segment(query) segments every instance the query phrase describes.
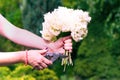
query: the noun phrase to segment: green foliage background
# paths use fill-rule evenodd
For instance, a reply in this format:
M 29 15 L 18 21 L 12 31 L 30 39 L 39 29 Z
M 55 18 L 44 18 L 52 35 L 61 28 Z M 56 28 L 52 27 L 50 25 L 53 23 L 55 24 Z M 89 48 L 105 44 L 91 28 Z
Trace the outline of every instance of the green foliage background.
M 22 7 L 21 5 L 22 13 L 22 17 L 24 28 L 38 35 L 40 35 L 40 32 L 39 32 L 42 28 L 42 22 L 44 21 L 43 18 L 43 14 L 48 13 L 46 12 L 51 11 L 59 5 L 61 5 L 61 1 L 59 0 L 43 0 L 45 1 L 41 0 L 36 0 L 38 1 L 30 0 L 22 0 Z
M 39 71 L 36 70 L 32 71 L 32 68 L 29 66 L 24 66 L 24 64 L 15 64 L 17 65 L 12 65 L 4 67 L 0 67 L 0 80 L 59 80 L 56 74 L 53 70 L 47 69 L 46 69 Z M 22 16 L 20 8 L 21 6 L 22 0 L 0 0 L 0 13 L 8 20 L 13 24 L 21 28 L 24 28 L 22 22 Z M 18 45 L 14 43 L 9 40 L 6 39 L 1 36 L 0 37 L 0 51 L 13 51 L 24 50 L 25 48 L 25 47 Z
M 39 30 L 42 29 L 43 15 L 45 13 L 52 10 L 60 5 L 76 9 L 81 9 L 89 12 L 91 17 L 92 17 L 92 20 L 88 26 L 88 35 L 84 40 L 77 43 L 73 43 L 73 50 L 72 57 L 74 61 L 74 66 L 68 66 L 65 73 L 64 71 L 63 73 L 63 67 L 60 66 L 60 62 L 59 60 L 47 69 L 42 71 L 37 71 L 31 72 L 31 68 L 29 66 L 27 67 L 21 66 L 21 64 L 15 65 L 14 66 L 2 67 L 0 69 L 0 80 L 7 80 L 5 79 L 17 80 L 21 79 L 26 80 L 119 80 L 120 78 L 120 26 L 120 0 L 35 0 L 0 0 L 0 13 L 2 13 L 9 21 L 18 26 L 29 30 L 38 35 L 40 35 Z M 6 39 L 0 36 L 0 47 L 0 51 L 12 51 L 24 49 L 24 47 L 17 45 Z M 48 72 L 50 77 L 48 79 L 47 76 Z M 20 9 L 20 5 L 21 7 L 21 12 Z M 45 72 L 48 71 L 47 73 Z
M 7 18 L 7 20 L 8 20 L 12 23 L 17 26 L 22 27 L 22 26 L 21 15 L 20 17 L 21 13 L 21 12 L 19 8 L 20 0 L 16 1 L 17 0 L 9 0 L 11 1 L 7 0 L 0 0 L 0 12 L 3 16 Z M 1 43 L 0 47 L 0 51 L 11 51 L 14 50 L 12 51 L 16 50 L 20 50 L 18 49 L 22 47 L 18 45 L 17 45 L 6 39 L 1 36 L 0 37 L 0 45 Z

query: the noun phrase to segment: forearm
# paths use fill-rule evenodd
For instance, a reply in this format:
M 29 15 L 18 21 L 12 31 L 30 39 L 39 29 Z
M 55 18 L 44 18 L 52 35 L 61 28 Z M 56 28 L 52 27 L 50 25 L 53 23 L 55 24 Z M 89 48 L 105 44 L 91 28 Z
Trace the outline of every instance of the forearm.
M 40 37 L 26 30 L 22 29 L 19 28 L 13 25 L 8 21 L 0 14 L 0 34 L 5 37 L 18 44 L 26 46 L 31 47 L 42 49 L 46 47 L 47 45 L 45 41 Z
M 27 30 L 16 28 L 18 27 L 14 27 L 17 29 L 14 29 L 14 32 L 11 38 L 11 35 L 7 37 L 10 39 L 10 40 L 18 44 L 26 46 L 40 49 L 44 49 L 47 45 L 47 42 L 46 42 L 40 37 L 32 33 L 27 31 Z
M 17 63 L 24 63 L 25 59 L 25 51 L 21 51 L 17 52 L 0 52 L 0 66 L 3 66 Z

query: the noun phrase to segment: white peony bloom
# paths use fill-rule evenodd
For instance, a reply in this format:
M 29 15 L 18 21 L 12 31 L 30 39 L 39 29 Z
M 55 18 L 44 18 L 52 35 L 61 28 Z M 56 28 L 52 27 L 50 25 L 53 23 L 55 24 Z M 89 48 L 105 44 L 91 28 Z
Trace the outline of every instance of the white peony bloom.
M 50 34 L 48 33 L 50 32 L 44 31 L 40 31 L 40 33 L 41 33 L 43 38 L 46 40 L 51 41 L 54 36 Z
M 83 39 L 87 34 L 88 33 L 87 26 L 91 19 L 91 16 L 90 18 L 88 12 L 82 11 L 84 10 L 80 10 L 76 9 L 78 10 L 71 9 L 64 7 L 58 7 L 58 8 L 51 12 L 46 13 L 44 16 L 44 22 L 42 23 L 43 29 L 44 30 L 40 31 L 42 35 L 43 38 L 50 41 L 54 41 L 56 40 L 56 36 L 57 38 L 61 33 L 65 32 L 69 32 L 72 34 L 70 34 L 74 41 L 75 40 L 77 42 Z M 71 57 L 71 52 L 70 54 L 67 50 L 65 53 L 65 55 L 69 56 L 67 58 L 63 59 L 62 60 L 62 65 L 64 65 L 64 69 L 65 71 L 66 64 L 70 64 L 73 65 Z
M 71 35 L 74 41 L 75 40 L 77 42 L 81 40 L 85 37 L 86 37 L 87 33 L 88 33 L 87 28 L 83 28 L 78 27 L 74 28 L 71 32 Z
M 42 23 L 43 27 L 44 26 L 42 31 L 39 32 L 41 33 L 43 38 L 50 41 L 51 40 L 53 40 L 51 39 L 55 36 L 51 34 L 49 30 L 50 26 L 49 28 L 49 24 L 45 23 Z
M 59 35 L 60 33 L 65 32 L 71 32 L 71 34 L 72 38 L 76 41 L 78 41 L 84 38 L 87 34 L 87 26 L 91 19 L 91 18 L 88 13 L 89 12 L 82 11 L 84 10 L 80 10 L 76 9 L 78 10 L 71 9 L 64 7 L 58 7 L 58 8 L 51 12 L 46 13 L 44 16 L 44 21 L 42 25 L 43 25 L 42 37 L 46 39 L 47 40 L 53 40 L 51 39 Z

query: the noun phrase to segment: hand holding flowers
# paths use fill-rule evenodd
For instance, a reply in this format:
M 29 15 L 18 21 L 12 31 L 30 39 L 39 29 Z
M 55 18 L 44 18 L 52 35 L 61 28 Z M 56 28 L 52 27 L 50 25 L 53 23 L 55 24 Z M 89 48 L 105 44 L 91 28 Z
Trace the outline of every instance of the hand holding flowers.
M 48 46 L 48 52 L 51 53 L 57 52 L 60 53 L 64 54 L 65 52 L 65 50 L 70 50 L 68 51 L 72 52 L 72 41 L 71 36 L 65 36 L 67 37 L 63 37 L 54 42 L 48 41 L 47 45 L 48 43 L 47 48 Z
M 43 29 L 44 30 L 40 31 L 42 35 L 42 37 L 46 40 L 50 41 L 54 41 L 58 39 L 59 38 L 58 36 L 65 33 L 70 33 L 69 35 L 71 36 L 73 40 L 77 42 L 83 39 L 87 34 L 88 33 L 87 26 L 91 19 L 91 18 L 88 13 L 88 12 L 81 10 L 67 9 L 69 8 L 63 7 L 58 7 L 58 9 L 56 9 L 52 12 L 49 12 L 44 15 L 44 21 L 42 25 L 43 25 Z M 66 64 L 70 65 L 69 64 L 73 65 L 71 57 L 71 51 L 69 51 L 67 47 L 66 48 L 65 56 L 66 55 L 69 57 L 62 60 L 62 65 L 66 66 Z M 66 40 L 65 44 L 67 42 Z M 64 45 L 66 46 L 68 45 Z M 68 41 L 69 43 L 69 40 Z

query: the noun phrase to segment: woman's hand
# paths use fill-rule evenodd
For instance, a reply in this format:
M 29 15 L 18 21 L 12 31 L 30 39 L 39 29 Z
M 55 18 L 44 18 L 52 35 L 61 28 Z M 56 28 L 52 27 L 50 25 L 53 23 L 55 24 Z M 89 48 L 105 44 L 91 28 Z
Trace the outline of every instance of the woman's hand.
M 26 61 L 26 57 L 27 59 L 28 64 L 32 66 L 36 69 L 41 70 L 48 67 L 48 65 L 51 65 L 52 63 L 53 62 L 47 59 L 43 56 L 41 55 L 43 55 L 48 51 L 46 50 L 30 50 L 25 52 L 27 53 L 27 54 L 24 61 Z
M 67 51 L 72 52 L 72 41 L 71 36 L 66 36 L 68 37 L 64 37 L 59 39 L 55 42 L 50 42 L 48 45 L 49 52 L 52 52 L 50 53 L 54 52 L 61 53 L 65 53 L 65 50 L 69 50 Z
M 68 39 L 64 41 L 64 49 L 70 51 L 68 52 L 72 52 L 72 39 Z

